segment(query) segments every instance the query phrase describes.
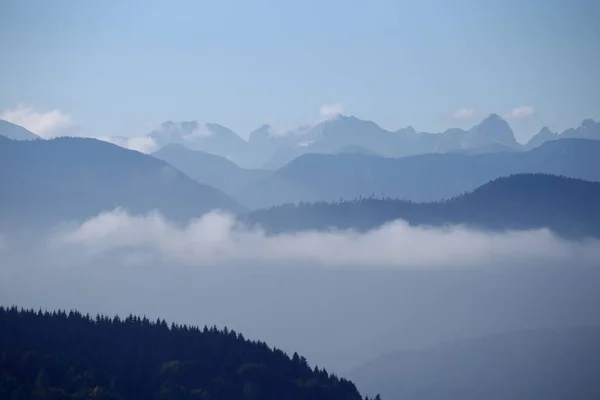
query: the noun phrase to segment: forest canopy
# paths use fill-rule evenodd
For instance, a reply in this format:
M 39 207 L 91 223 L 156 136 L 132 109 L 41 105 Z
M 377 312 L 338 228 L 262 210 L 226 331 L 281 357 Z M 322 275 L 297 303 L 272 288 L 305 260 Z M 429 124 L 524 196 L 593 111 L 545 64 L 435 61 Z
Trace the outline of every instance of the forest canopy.
M 99 315 L 93 318 L 75 311 L 39 311 L 0 307 L 0 399 L 199 399 L 203 400 L 306 399 L 358 400 L 362 398 L 353 383 L 317 367 L 311 368 L 305 358 L 295 353 L 291 358 L 279 349 L 271 348 L 264 342 L 246 340 L 243 335 L 227 328 L 203 327 L 169 324 L 164 320 L 151 321 L 145 317 L 131 315 L 123 319 Z

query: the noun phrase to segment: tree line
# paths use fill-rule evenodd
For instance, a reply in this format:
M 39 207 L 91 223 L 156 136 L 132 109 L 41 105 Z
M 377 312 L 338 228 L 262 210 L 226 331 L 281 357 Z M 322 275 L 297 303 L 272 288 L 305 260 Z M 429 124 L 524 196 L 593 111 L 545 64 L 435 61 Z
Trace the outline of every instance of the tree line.
M 148 318 L 131 315 L 125 318 L 83 315 L 76 311 L 39 311 L 0 307 L 0 399 L 105 399 L 109 400 L 142 399 L 259 400 L 280 399 L 299 400 L 304 399 L 363 400 L 353 383 L 317 367 L 311 368 L 306 359 L 295 352 L 291 358 L 280 349 L 271 348 L 264 342 L 246 340 L 242 334 L 226 328 L 203 327 L 173 324 L 168 325 L 163 318 L 151 322 Z

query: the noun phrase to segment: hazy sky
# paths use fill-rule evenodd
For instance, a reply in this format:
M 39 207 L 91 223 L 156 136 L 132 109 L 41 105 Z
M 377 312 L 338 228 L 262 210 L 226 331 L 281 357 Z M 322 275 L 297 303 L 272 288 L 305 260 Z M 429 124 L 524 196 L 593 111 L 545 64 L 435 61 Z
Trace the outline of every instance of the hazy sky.
M 521 140 L 547 125 L 558 131 L 577 124 L 586 117 L 600 119 L 600 2 L 596 0 L 523 0 L 315 1 L 150 1 L 83 1 L 7 0 L 0 2 L 0 116 L 11 110 L 35 121 L 40 130 L 50 132 L 71 127 L 89 135 L 142 135 L 164 120 L 199 120 L 224 124 L 243 136 L 267 121 L 281 129 L 316 120 L 322 106 L 375 121 L 389 130 L 412 124 L 417 130 L 438 131 L 451 126 L 469 127 L 491 111 L 506 116 Z

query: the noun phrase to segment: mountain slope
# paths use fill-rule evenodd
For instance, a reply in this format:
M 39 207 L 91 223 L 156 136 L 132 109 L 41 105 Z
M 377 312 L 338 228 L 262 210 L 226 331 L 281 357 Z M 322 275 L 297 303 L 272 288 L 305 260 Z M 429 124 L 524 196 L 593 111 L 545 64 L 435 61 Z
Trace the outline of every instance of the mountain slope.
M 0 120 L 0 136 L 15 140 L 28 140 L 41 139 L 39 136 L 31 132 L 23 127 L 4 120 Z
M 308 201 L 334 201 L 374 195 L 423 202 L 447 199 L 471 190 L 498 177 L 521 173 L 546 173 L 600 182 L 600 141 L 579 139 L 566 139 L 548 142 L 528 152 L 503 152 L 473 155 L 451 154 L 428 154 L 399 158 L 372 157 L 356 154 L 325 155 L 320 153 L 303 155 L 275 173 L 272 177 L 249 187 L 237 194 L 237 198 L 251 208 L 261 208 L 289 202 Z M 283 191 L 281 186 L 294 189 Z
M 278 135 L 270 125 L 266 124 L 254 130 L 249 135 L 248 142 L 246 148 L 246 153 L 243 158 L 242 163 L 237 165 L 252 168 L 266 168 L 276 152 L 287 144 L 290 138 L 283 135 Z
M 401 219 L 415 225 L 439 226 L 459 224 L 489 230 L 518 230 L 548 228 L 558 234 L 570 237 L 600 237 L 600 183 L 542 174 L 523 174 L 498 179 L 488 183 L 467 194 L 440 203 L 414 203 L 405 201 L 370 198 L 347 202 L 286 205 L 255 211 L 245 217 L 247 222 L 258 225 L 272 233 L 309 230 L 323 230 L 331 228 L 365 230 L 373 229 L 393 220 Z
M 272 349 L 263 342 L 248 341 L 242 335 L 228 329 L 206 328 L 172 324 L 170 328 L 164 320 L 150 321 L 146 318 L 130 316 L 124 319 L 98 316 L 94 319 L 79 313 L 20 311 L 15 308 L 7 309 L 0 307 L 0 350 L 1 358 L 0 398 L 80 399 L 185 399 L 214 400 L 285 399 L 296 400 L 307 399 L 356 400 L 362 399 L 353 383 L 309 366 L 305 358 L 295 354 L 291 359 L 281 350 Z
M 266 178 L 271 175 L 271 171 L 243 169 L 239 167 L 231 161 L 222 157 L 212 154 L 189 149 L 179 144 L 169 144 L 151 155 L 157 158 L 163 160 L 183 172 L 190 177 L 201 183 L 214 187 L 228 194 L 232 194 L 251 184 Z
M 370 156 L 378 156 L 380 155 L 363 147 L 355 145 L 348 145 L 343 147 L 332 153 L 333 154 L 360 154 Z
M 0 187 L 5 188 L 0 200 L 0 220 L 6 223 L 53 223 L 65 220 L 78 220 L 92 216 L 100 212 L 120 207 L 137 214 L 157 210 L 169 218 L 180 221 L 195 217 L 216 208 L 237 212 L 242 211 L 242 206 L 218 190 L 198 183 L 164 162 L 138 152 L 127 150 L 112 144 L 94 139 L 72 138 L 59 138 L 45 141 L 4 141 L 0 143 Z
M 182 144 L 190 148 L 222 156 L 226 158 L 235 159 L 241 155 L 245 150 L 246 142 L 234 132 L 227 128 L 220 125 L 211 123 L 201 124 L 196 121 L 187 121 L 179 122 L 167 121 L 147 136 L 155 141 L 156 144 L 159 148 L 172 143 Z
M 510 332 L 479 338 L 447 343 L 420 351 L 405 351 L 382 357 L 354 370 L 349 374 L 361 389 L 369 393 L 376 391 L 381 393 L 385 399 L 395 400 L 408 399 L 421 400 L 440 399 L 483 400 L 577 399 L 586 400 L 597 399 L 600 395 L 600 341 L 600 327 L 555 330 L 548 329 Z

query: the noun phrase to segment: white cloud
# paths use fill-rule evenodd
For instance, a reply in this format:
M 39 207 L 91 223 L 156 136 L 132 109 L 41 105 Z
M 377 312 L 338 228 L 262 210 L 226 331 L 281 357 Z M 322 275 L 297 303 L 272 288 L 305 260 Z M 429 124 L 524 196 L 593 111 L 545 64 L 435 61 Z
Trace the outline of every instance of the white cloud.
M 509 112 L 507 113 L 506 117 L 516 119 L 523 119 L 528 118 L 534 115 L 535 113 L 535 109 L 531 106 L 527 105 L 515 108 Z
M 461 108 L 453 113 L 452 116 L 455 120 L 469 120 L 473 118 L 475 114 L 475 110 L 472 108 Z
M 183 136 L 183 140 L 191 142 L 193 142 L 203 138 L 209 137 L 213 135 L 213 131 L 209 129 L 206 125 L 207 124 L 198 124 L 197 128 L 192 131 L 191 133 L 184 135 Z
M 97 139 L 111 143 L 127 149 L 133 150 L 148 154 L 156 151 L 158 147 L 154 139 L 150 137 L 145 136 L 139 137 L 107 137 L 103 136 L 101 137 L 97 137 Z
M 49 111 L 38 111 L 31 107 L 18 104 L 17 108 L 4 110 L 0 112 L 0 118 L 24 127 L 34 133 L 44 138 L 51 138 L 62 134 L 66 134 L 76 127 L 72 117 L 57 109 Z
M 576 244 L 559 239 L 547 230 L 497 233 L 486 233 L 461 227 L 437 228 L 413 227 L 402 221 L 397 221 L 366 233 L 349 231 L 307 232 L 269 236 L 260 230 L 247 228 L 227 214 L 210 213 L 184 227 L 177 227 L 158 215 L 132 216 L 119 210 L 102 214 L 56 237 L 52 243 L 62 253 L 72 254 L 81 249 L 88 256 L 99 256 L 115 253 L 145 255 L 139 259 L 155 259 L 200 265 L 224 262 L 306 262 L 334 266 L 438 267 L 483 265 L 501 260 L 509 265 L 513 260 L 566 261 L 582 257 L 600 264 L 600 246 L 598 241 L 586 244 Z
M 331 118 L 343 113 L 344 112 L 344 108 L 343 104 L 339 103 L 328 104 L 321 106 L 319 110 L 319 113 L 322 118 Z

